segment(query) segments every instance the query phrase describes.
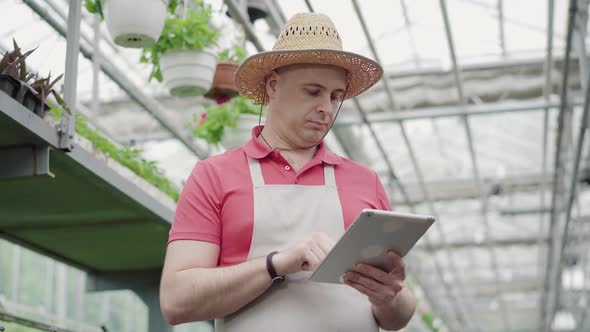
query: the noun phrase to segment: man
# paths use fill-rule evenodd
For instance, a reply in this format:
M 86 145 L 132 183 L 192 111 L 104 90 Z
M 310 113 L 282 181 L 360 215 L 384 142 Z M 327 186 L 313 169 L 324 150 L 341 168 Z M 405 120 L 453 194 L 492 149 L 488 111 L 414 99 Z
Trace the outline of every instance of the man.
M 197 163 L 183 190 L 170 234 L 167 254 L 161 282 L 160 298 L 163 314 L 171 324 L 216 319 L 216 331 L 377 331 L 379 327 L 389 330 L 398 330 L 405 326 L 415 311 L 415 298 L 405 284 L 405 269 L 402 259 L 394 253 L 389 253 L 393 269 L 385 271 L 361 264 L 343 277 L 344 285 L 314 283 L 306 280 L 363 208 L 392 209 L 376 173 L 361 165 L 329 152 L 322 141 L 334 122 L 343 100 L 358 95 L 376 83 L 382 75 L 382 68 L 372 60 L 342 50 L 340 37 L 330 19 L 323 14 L 296 14 L 284 27 L 272 51 L 250 56 L 236 72 L 236 84 L 242 95 L 269 107 L 265 125 L 253 128 L 252 139 L 241 147 Z

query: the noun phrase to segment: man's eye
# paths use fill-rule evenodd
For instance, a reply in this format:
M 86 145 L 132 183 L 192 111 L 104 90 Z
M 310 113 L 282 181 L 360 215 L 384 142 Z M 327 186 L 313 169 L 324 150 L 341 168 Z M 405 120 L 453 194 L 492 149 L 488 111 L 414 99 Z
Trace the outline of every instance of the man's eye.
M 312 96 L 318 96 L 319 94 L 319 90 L 307 90 L 307 93 Z

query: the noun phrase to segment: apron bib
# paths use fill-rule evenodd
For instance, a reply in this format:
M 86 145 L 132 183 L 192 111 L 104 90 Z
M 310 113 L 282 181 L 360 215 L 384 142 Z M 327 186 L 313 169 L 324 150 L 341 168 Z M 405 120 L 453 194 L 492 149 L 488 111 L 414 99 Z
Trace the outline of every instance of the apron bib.
M 235 313 L 222 320 L 216 320 L 216 332 L 250 331 L 254 332 L 279 331 L 285 332 L 316 331 L 378 331 L 378 327 L 372 313 L 370 303 L 365 295 L 346 285 L 315 283 L 307 280 L 312 272 L 300 272 L 287 276 L 284 283 L 272 287 L 259 297 Z M 335 241 L 344 233 L 344 221 L 332 165 L 324 165 L 325 185 L 315 186 L 289 185 L 265 185 L 258 160 L 248 158 L 254 193 L 254 223 L 252 241 L 247 260 L 262 257 L 275 250 L 280 251 L 291 247 L 302 241 L 313 232 L 324 232 Z

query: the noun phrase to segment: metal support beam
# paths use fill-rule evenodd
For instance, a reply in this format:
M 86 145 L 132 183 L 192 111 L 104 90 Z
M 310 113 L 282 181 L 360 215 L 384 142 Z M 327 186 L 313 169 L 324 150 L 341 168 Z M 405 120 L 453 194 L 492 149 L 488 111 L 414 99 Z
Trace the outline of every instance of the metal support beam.
M 553 176 L 551 212 L 550 217 L 549 232 L 552 236 L 547 253 L 547 259 L 545 277 L 545 281 L 541 298 L 541 306 L 539 321 L 543 322 L 540 331 L 548 332 L 554 317 L 555 308 L 554 308 L 556 291 L 553 286 L 558 287 L 560 286 L 554 283 L 557 279 L 558 263 L 557 258 L 557 252 L 559 236 L 556 230 L 557 224 L 557 201 L 560 194 L 559 181 L 563 171 L 561 155 L 565 113 L 568 107 L 567 92 L 567 87 L 573 31 L 577 9 L 577 0 L 570 0 L 569 5 L 569 10 L 565 53 L 565 57 L 560 96 L 561 100 L 560 110 L 558 118 L 558 129 L 556 137 L 556 149 L 555 154 Z
M 478 189 L 481 202 L 481 209 L 482 219 L 485 231 L 485 244 L 489 251 L 492 268 L 497 285 L 500 281 L 497 258 L 493 249 L 489 244 L 490 234 L 490 228 L 488 220 L 487 205 L 487 199 L 485 194 L 480 176 L 474 145 L 474 140 L 468 117 L 464 114 L 463 119 L 472 166 L 473 175 L 475 184 Z M 453 74 L 458 93 L 459 103 L 462 107 L 468 103 L 464 93 L 463 82 L 455 50 L 455 46 L 446 3 L 446 0 L 440 0 L 441 13 L 443 18 L 446 36 L 449 48 L 450 55 L 453 65 Z M 498 286 L 497 290 L 504 327 L 505 330 L 510 330 L 510 325 L 508 319 L 508 312 L 504 301 L 500 294 L 500 290 Z
M 77 89 L 78 60 L 80 49 L 80 36 L 81 6 L 82 0 L 69 0 L 69 10 L 67 23 L 66 46 L 66 57 L 64 83 L 64 99 L 67 104 L 73 106 L 70 108 L 71 116 L 63 116 L 59 125 L 58 130 L 60 137 L 59 147 L 70 152 L 74 147 L 73 140 L 75 133 L 75 123 L 76 119 L 75 114 L 76 97 Z
M 589 118 L 588 114 L 590 106 L 590 75 L 589 78 L 589 82 L 585 85 L 588 87 L 586 91 L 586 102 L 585 102 L 576 145 L 576 150 L 574 154 L 575 160 L 572 166 L 572 171 L 569 186 L 569 191 L 566 195 L 567 201 L 565 208 L 565 223 L 561 237 L 561 246 L 559 249 L 556 262 L 560 266 L 556 266 L 557 272 L 555 283 L 553 286 L 555 290 L 556 294 L 553 306 L 554 311 L 551 316 L 555 315 L 555 311 L 559 302 L 561 291 L 561 280 L 564 264 L 564 259 L 563 259 L 565 248 L 567 242 L 572 215 L 572 209 L 575 198 L 576 199 L 579 169 L 583 149 L 586 130 L 586 124 Z
M 93 15 L 93 32 L 94 36 L 93 41 L 93 48 L 94 52 L 92 58 L 92 94 L 91 109 L 94 114 L 99 114 L 99 105 L 100 101 L 99 96 L 99 79 L 100 69 L 100 56 L 101 52 L 100 43 L 101 39 L 100 30 L 100 15 Z
M 460 107 L 443 107 L 414 109 L 411 111 L 387 112 L 367 112 L 366 117 L 372 123 L 400 122 L 414 120 L 452 117 L 475 116 L 480 116 L 504 113 L 539 111 L 544 109 L 551 110 L 558 110 L 560 104 L 558 102 L 542 101 L 527 101 L 525 102 L 511 102 L 489 105 L 485 104 L 479 105 L 468 105 Z M 354 115 L 340 116 L 333 127 L 355 126 L 363 123 L 362 117 Z M 579 106 L 583 105 L 583 100 L 579 99 L 574 99 L 571 103 L 572 106 Z
M 554 20 L 555 5 L 553 0 L 548 0 L 547 16 L 547 54 L 544 69 L 545 84 L 543 91 L 544 99 L 548 104 L 553 88 L 552 80 L 553 62 L 553 42 Z M 546 179 L 547 171 L 548 138 L 549 124 L 549 107 L 545 107 L 543 117 L 542 155 L 541 165 L 541 175 L 542 179 Z M 539 222 L 538 247 L 538 262 L 537 266 L 538 284 L 539 289 L 543 289 L 543 279 L 542 275 L 543 267 L 543 256 L 544 252 L 541 248 L 540 244 L 545 233 L 545 214 L 541 214 Z M 545 206 L 546 187 L 548 186 L 550 180 L 545 180 L 540 189 L 540 206 Z M 539 308 L 543 308 L 544 305 L 542 295 L 539 298 Z
M 588 0 L 577 0 L 579 1 L 573 33 L 572 37 L 573 41 L 572 47 L 575 50 L 579 65 L 580 73 L 580 82 L 582 87 L 582 91 L 586 91 L 586 78 L 588 77 L 589 73 L 588 63 L 585 38 L 587 37 L 586 28 L 588 21 Z
M 275 2 L 271 0 L 264 0 L 268 11 L 269 16 L 266 19 L 267 22 L 270 28 L 270 30 L 275 35 L 279 33 L 282 26 L 286 23 L 280 15 L 276 6 Z
M 420 63 L 421 63 L 417 49 L 415 43 L 414 36 L 412 32 L 412 25 L 405 0 L 401 0 L 400 3 L 402 10 L 402 11 L 404 18 L 404 23 L 406 30 L 408 34 L 410 45 L 412 52 L 412 56 L 415 64 L 417 68 L 420 68 Z
M 154 98 L 146 94 L 115 66 L 102 57 L 101 67 L 104 73 L 109 77 L 136 102 L 144 109 L 152 115 L 156 120 L 188 149 L 201 159 L 205 159 L 208 155 L 207 151 L 197 146 L 192 140 L 192 138 L 180 133 L 174 126 L 171 120 L 166 116 L 162 107 Z M 39 4 L 39 0 L 22 0 L 51 26 L 64 37 L 67 35 L 66 30 L 63 25 L 48 12 L 46 8 Z M 84 43 L 80 43 L 80 51 L 87 59 L 91 60 L 93 56 L 94 52 L 90 47 Z
M 281 8 L 278 3 L 278 0 L 270 0 L 272 4 L 273 4 L 276 9 L 277 13 L 279 16 L 282 22 L 286 22 L 287 20 L 287 19 L 284 14 Z
M 310 0 L 305 0 L 306 6 L 307 4 L 308 9 L 310 12 L 314 12 L 314 10 L 311 4 Z
M 578 183 L 580 163 L 583 149 L 586 130 L 586 125 L 589 119 L 588 115 L 590 106 L 590 82 L 581 83 L 585 88 L 585 101 L 582 113 L 574 157 L 569 185 L 566 187 L 568 191 L 565 196 L 566 200 L 563 230 L 560 236 L 560 247 L 556 249 L 557 253 L 554 269 L 556 271 L 554 283 L 549 285 L 552 286 L 555 293 L 552 306 L 553 310 L 549 316 L 554 316 L 560 303 L 560 299 L 562 292 L 561 282 L 563 271 L 565 267 L 564 256 L 566 245 L 568 244 L 572 214 L 572 208 L 577 196 Z M 572 38 L 576 41 L 581 41 L 582 45 L 578 42 L 576 46 L 576 49 L 580 63 L 580 68 L 583 70 L 586 66 L 587 59 L 586 58 L 585 45 L 587 17 L 588 3 L 582 0 L 578 5 L 579 10 L 576 16 Z M 590 76 L 587 70 L 582 72 L 582 76 L 590 81 Z
M 0 160 L 3 160 L 0 164 L 0 179 L 7 179 L 19 177 L 46 176 L 54 177 L 49 168 L 49 162 L 50 148 L 46 146 L 29 146 L 27 147 L 16 147 L 0 148 Z
M 232 17 L 240 24 L 241 24 L 245 31 L 247 37 L 254 45 L 258 51 L 263 51 L 264 47 L 258 38 L 256 34 L 252 25 L 251 25 L 246 13 L 242 10 L 241 10 L 239 5 L 233 0 L 224 0 L 224 2 L 228 7 L 228 9 Z
M 502 52 L 502 56 L 505 57 L 507 56 L 504 27 L 505 27 L 504 20 L 503 0 L 498 0 L 498 13 L 499 29 L 500 45 Z

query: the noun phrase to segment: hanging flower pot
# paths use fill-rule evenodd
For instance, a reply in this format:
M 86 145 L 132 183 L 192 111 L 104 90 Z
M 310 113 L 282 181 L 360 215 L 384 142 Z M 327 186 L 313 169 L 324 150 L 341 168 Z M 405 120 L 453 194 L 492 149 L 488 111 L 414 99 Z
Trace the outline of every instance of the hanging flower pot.
M 207 98 L 215 100 L 223 100 L 234 97 L 238 95 L 238 91 L 235 85 L 234 80 L 234 76 L 239 64 L 235 62 L 227 61 L 221 61 L 217 63 L 217 65 L 212 84 L 210 89 L 204 96 Z
M 216 53 L 211 49 L 207 48 L 202 51 L 190 50 L 175 50 L 164 53 L 160 55 L 160 67 L 165 85 L 169 88 L 172 95 L 181 97 L 202 95 L 210 89 L 213 79 L 216 67 Z
M 200 0 L 195 0 L 195 7 L 188 7 L 186 3 L 181 17 L 172 14 L 166 19 L 162 34 L 153 46 L 144 48 L 140 61 L 152 64 L 152 70 L 148 80 L 154 79 L 164 83 L 170 90 L 172 95 L 183 97 L 202 95 L 210 89 L 217 63 L 217 55 L 214 49 L 219 32 L 208 25 L 211 17 L 211 6 Z M 168 8 L 171 13 L 176 11 L 172 8 Z M 171 2 L 171 7 L 174 7 L 175 2 Z
M 159 37 L 163 29 L 167 11 L 168 4 L 168 0 L 101 0 L 102 10 L 107 27 L 115 43 L 118 45 L 129 48 L 138 48 L 147 47 L 154 44 Z

